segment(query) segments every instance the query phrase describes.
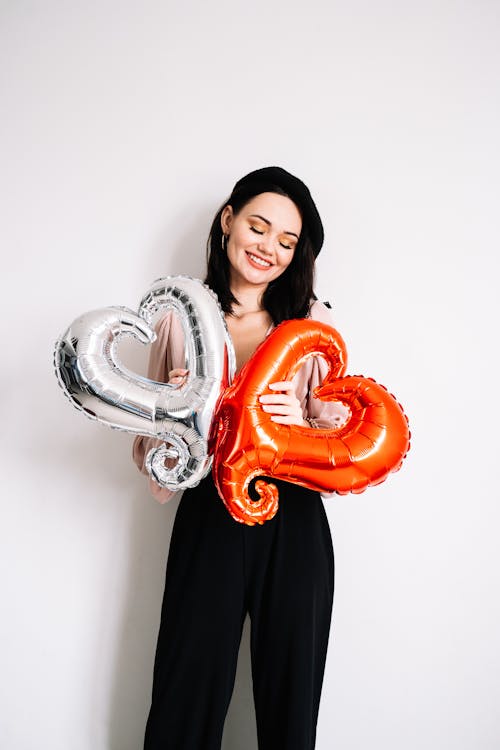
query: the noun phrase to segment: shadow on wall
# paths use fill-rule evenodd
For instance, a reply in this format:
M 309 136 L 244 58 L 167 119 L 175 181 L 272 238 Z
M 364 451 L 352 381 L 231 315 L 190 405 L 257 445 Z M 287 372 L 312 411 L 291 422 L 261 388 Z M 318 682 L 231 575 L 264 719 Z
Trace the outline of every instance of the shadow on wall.
M 147 499 L 147 479 L 143 477 L 144 491 L 134 504 L 130 527 L 129 564 L 122 610 L 117 630 L 118 634 L 109 700 L 108 747 L 112 750 L 138 750 L 142 745 L 151 693 L 154 658 L 162 601 L 165 568 L 172 529 L 178 504 L 177 497 L 165 505 L 154 509 L 160 512 L 144 513 L 144 503 Z
M 159 509 L 166 520 L 158 524 L 157 514 L 144 514 L 141 509 L 142 497 L 139 502 L 135 503 L 131 529 L 127 587 L 121 619 L 119 641 L 117 645 L 109 712 L 109 750 L 136 750 L 141 747 L 150 701 L 155 647 L 159 624 L 164 584 L 164 565 L 151 565 L 151 557 L 143 546 L 150 541 L 162 547 L 159 554 L 154 555 L 155 560 L 164 558 L 166 563 L 173 524 L 179 500 L 175 499 Z M 249 619 L 247 615 L 244 626 L 234 690 L 226 721 L 221 750 L 257 750 L 257 741 L 251 677 Z
M 214 217 L 216 213 L 226 196 L 222 195 L 221 200 L 210 203 L 200 202 L 188 205 L 174 213 L 166 208 L 165 222 L 145 257 L 141 259 L 142 270 L 152 268 L 150 276 L 147 280 L 148 285 L 158 278 L 168 275 L 188 275 L 203 280 L 206 274 L 206 247 L 209 231 Z

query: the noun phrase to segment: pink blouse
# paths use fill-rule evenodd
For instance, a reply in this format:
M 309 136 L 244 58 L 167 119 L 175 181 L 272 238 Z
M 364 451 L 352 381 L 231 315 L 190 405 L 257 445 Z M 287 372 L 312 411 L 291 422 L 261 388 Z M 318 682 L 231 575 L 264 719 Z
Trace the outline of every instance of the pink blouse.
M 312 392 L 315 387 L 321 384 L 328 370 L 328 364 L 320 357 L 311 357 L 305 361 L 293 378 L 297 396 L 301 402 L 303 413 L 313 427 L 326 429 L 339 426 L 345 421 L 349 410 L 343 404 L 325 402 L 313 397 Z M 185 368 L 184 349 L 184 338 L 180 321 L 169 311 L 158 320 L 155 329 L 158 336 L 152 345 L 147 377 L 159 382 L 168 382 L 168 374 L 173 368 Z M 141 471 L 147 474 L 144 464 L 146 456 L 150 449 L 161 444 L 162 440 L 145 436 L 136 436 L 133 445 L 133 459 Z M 309 317 L 313 319 L 333 326 L 329 310 L 324 304 L 317 300 L 311 304 Z M 149 489 L 154 498 L 161 503 L 167 502 L 175 493 L 158 485 L 153 479 L 149 477 Z M 274 326 L 271 326 L 267 333 L 268 336 Z

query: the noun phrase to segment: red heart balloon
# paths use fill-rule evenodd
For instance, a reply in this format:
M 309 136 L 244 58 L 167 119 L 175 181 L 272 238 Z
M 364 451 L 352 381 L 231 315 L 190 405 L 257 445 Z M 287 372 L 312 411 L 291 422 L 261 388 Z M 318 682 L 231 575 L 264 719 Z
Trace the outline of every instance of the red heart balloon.
M 213 476 L 219 494 L 234 519 L 247 525 L 261 524 L 275 516 L 278 506 L 278 490 L 276 486 L 261 479 L 254 484 L 261 500 L 253 501 L 248 492 L 249 483 L 257 476 L 271 476 L 319 491 L 345 493 L 358 493 L 385 480 L 389 473 L 398 470 L 410 446 L 408 422 L 401 406 L 385 388 L 370 378 L 344 375 L 347 358 L 345 345 L 339 333 L 328 325 L 307 318 L 282 322 L 261 344 L 221 399 L 215 423 Z M 315 355 L 321 355 L 329 365 L 329 371 L 321 386 L 315 389 L 314 396 L 326 401 L 340 401 L 350 408 L 350 415 L 344 425 L 335 429 L 322 429 L 276 424 L 262 408 L 258 398 L 268 391 L 268 384 L 291 379 L 305 359 Z

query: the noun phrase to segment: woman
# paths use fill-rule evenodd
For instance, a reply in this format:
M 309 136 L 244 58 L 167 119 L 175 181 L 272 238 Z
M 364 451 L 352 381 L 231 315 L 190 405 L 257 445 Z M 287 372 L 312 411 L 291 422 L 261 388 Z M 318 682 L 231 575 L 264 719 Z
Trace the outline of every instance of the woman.
M 280 504 L 276 517 L 262 525 L 246 526 L 233 520 L 222 503 L 210 475 L 196 487 L 183 493 L 172 532 L 154 674 L 152 704 L 146 731 L 145 750 L 219 750 L 226 712 L 231 698 L 243 623 L 248 611 L 251 621 L 251 655 L 259 750 L 312 750 L 315 745 L 316 724 L 328 642 L 333 597 L 334 563 L 330 531 L 320 493 L 279 481 Z M 280 167 L 267 167 L 250 173 L 237 182 L 228 200 L 216 215 L 209 235 L 207 284 L 217 293 L 235 348 L 238 371 L 274 326 L 285 319 L 307 317 L 331 323 L 327 308 L 316 300 L 313 292 L 314 262 L 323 242 L 323 227 L 316 207 L 305 184 Z M 262 407 L 278 424 L 335 427 L 346 417 L 343 408 L 313 399 L 311 390 L 320 383 L 327 367 L 321 359 L 308 359 L 292 381 L 269 384 L 274 394 L 260 397 Z M 148 377 L 179 384 L 186 375 L 181 328 L 170 312 L 159 321 Z M 154 441 L 140 436 L 134 442 L 134 460 L 144 472 L 144 458 Z M 151 492 L 162 503 L 174 494 L 150 481 Z

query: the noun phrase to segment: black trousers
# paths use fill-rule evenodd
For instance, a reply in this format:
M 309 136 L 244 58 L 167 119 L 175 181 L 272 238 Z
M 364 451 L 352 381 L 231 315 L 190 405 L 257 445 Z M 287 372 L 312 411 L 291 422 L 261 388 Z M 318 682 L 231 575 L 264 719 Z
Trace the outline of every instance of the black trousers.
M 244 618 L 248 611 L 251 619 L 251 661 L 259 750 L 313 750 L 332 610 L 334 581 L 334 562 L 330 530 L 320 494 L 285 482 L 277 482 L 281 499 L 277 515 L 265 524 L 249 527 L 234 521 L 219 498 L 210 474 L 199 486 L 185 492 L 179 504 L 172 534 L 154 672 L 152 704 L 146 728 L 145 750 L 220 750 L 224 721 L 232 693 Z

